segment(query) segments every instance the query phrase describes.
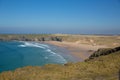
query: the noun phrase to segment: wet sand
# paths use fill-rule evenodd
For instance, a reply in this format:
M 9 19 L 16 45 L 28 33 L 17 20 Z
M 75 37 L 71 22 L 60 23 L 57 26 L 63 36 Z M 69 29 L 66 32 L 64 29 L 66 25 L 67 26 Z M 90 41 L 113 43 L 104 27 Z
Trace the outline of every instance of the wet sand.
M 75 59 L 76 57 L 78 61 L 83 61 L 89 57 L 93 52 L 100 48 L 105 48 L 108 46 L 102 45 L 93 45 L 83 44 L 72 42 L 64 42 L 50 41 L 45 41 L 45 43 L 50 44 L 57 46 L 62 47 L 68 50 L 69 50 L 70 53 L 69 54 L 75 57 Z

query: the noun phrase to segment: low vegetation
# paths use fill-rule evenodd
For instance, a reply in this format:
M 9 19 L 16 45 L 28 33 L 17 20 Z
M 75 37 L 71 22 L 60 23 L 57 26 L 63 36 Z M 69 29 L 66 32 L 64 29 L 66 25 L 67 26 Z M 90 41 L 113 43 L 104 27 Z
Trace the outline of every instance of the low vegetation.
M 120 65 L 120 48 L 119 50 L 111 52 L 110 53 L 106 55 L 102 55 L 96 58 L 86 60 L 85 62 L 69 63 L 62 65 L 52 64 L 48 64 L 44 66 L 38 67 L 40 66 L 29 66 L 21 68 L 19 68 L 13 71 L 9 71 L 0 73 L 0 80 L 118 80 L 120 73 L 119 75 Z M 103 52 L 101 53 L 107 53 L 105 52 L 113 49 L 105 49 L 101 51 Z M 99 50 L 98 51 L 99 53 Z
M 30 41 L 61 41 L 59 42 L 65 41 L 70 42 L 74 42 L 82 44 L 89 44 L 94 46 L 97 45 L 106 45 L 110 47 L 115 47 L 120 45 L 120 36 L 118 35 L 114 36 L 110 36 L 96 35 L 75 35 L 61 34 L 0 34 L 0 41 L 4 40 L 8 41 L 9 40 L 15 40 Z
M 14 34 L 1 34 L 0 37 L 0 41 L 6 41 L 13 40 L 26 41 L 60 41 L 61 42 L 62 41 L 61 37 L 54 36 L 50 34 L 16 34 L 18 35 Z

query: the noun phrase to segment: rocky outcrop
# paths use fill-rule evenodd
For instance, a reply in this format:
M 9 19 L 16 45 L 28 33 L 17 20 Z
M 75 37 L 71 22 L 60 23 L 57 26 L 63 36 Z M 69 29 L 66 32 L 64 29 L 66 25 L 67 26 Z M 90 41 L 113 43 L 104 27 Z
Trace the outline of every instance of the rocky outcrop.
M 3 41 L 3 39 L 0 39 L 0 41 Z
M 61 43 L 62 39 L 63 38 L 55 37 L 51 37 L 51 40 L 54 41 L 60 41 Z
M 38 37 L 34 36 L 28 36 L 30 35 L 26 36 L 28 35 L 23 36 L 19 35 L 15 36 L 10 35 L 12 36 L 6 36 L 0 37 L 0 41 L 7 41 L 12 40 L 25 41 L 57 41 L 61 42 L 62 40 L 62 38 L 61 37 L 53 36 L 36 36 Z
M 92 54 L 89 58 L 89 59 L 93 59 L 97 57 L 107 55 L 115 52 L 120 51 L 120 47 L 117 47 L 113 48 L 103 48 L 99 49 Z
M 37 40 L 40 41 L 57 41 L 61 42 L 62 40 L 62 38 L 56 37 L 41 37 Z
M 42 37 L 37 40 L 39 41 L 45 41 L 45 39 L 46 38 Z

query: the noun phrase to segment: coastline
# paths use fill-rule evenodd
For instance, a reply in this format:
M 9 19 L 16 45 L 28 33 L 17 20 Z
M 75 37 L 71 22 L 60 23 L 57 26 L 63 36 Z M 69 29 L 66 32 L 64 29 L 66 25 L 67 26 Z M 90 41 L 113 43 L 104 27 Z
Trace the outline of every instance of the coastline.
M 82 59 L 78 58 L 75 56 L 71 54 L 70 50 L 67 49 L 63 47 L 55 45 L 48 43 L 44 42 L 42 43 L 50 46 L 51 46 L 50 49 L 54 52 L 62 56 L 67 62 L 67 63 L 72 62 L 79 62 L 84 61 Z M 41 42 L 40 41 L 40 43 L 41 43 Z
M 67 49 L 69 52 L 68 54 L 74 57 L 74 59 L 75 57 L 77 61 L 80 62 L 84 61 L 86 59 L 95 51 L 100 48 L 107 48 L 107 46 L 103 45 L 96 45 L 92 46 L 94 45 L 82 44 L 77 43 L 73 42 L 75 43 L 71 42 L 67 42 L 63 41 L 64 42 L 52 41 L 46 41 L 42 43 L 45 43 L 53 45 Z
M 64 57 L 68 58 L 68 62 L 82 62 L 89 57 L 92 53 L 100 48 L 108 48 L 108 46 L 104 45 L 96 45 L 84 44 L 75 42 L 61 41 L 63 42 L 55 41 L 41 41 L 43 42 L 39 41 L 26 41 L 29 42 L 36 42 L 46 44 L 51 45 L 56 48 L 58 49 L 56 49 L 57 51 L 55 52 L 59 52 L 57 53 Z M 55 51 L 54 49 L 53 51 Z M 70 57 L 67 57 L 68 56 Z

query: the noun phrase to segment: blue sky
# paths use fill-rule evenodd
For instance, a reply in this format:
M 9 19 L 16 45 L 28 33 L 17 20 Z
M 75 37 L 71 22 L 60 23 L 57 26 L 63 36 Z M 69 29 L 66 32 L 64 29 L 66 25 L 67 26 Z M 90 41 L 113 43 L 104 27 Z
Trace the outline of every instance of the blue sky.
M 0 33 L 16 33 L 18 34 L 23 33 L 61 33 L 88 34 L 120 34 L 120 0 L 0 0 Z

